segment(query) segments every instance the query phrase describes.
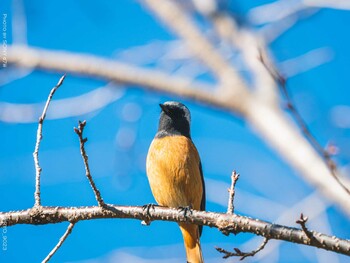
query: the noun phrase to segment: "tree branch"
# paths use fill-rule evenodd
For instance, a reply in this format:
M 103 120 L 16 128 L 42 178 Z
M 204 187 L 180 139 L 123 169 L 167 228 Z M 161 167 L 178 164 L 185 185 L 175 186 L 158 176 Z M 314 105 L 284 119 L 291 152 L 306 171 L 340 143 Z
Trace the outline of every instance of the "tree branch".
M 92 188 L 99 206 L 104 208 L 105 204 L 101 196 L 100 192 L 96 186 L 96 185 L 93 180 L 92 177 L 90 170 L 88 161 L 88 157 L 85 150 L 85 143 L 87 142 L 87 138 L 83 138 L 83 132 L 86 125 L 86 121 L 81 122 L 80 120 L 78 128 L 74 128 L 75 133 L 78 135 L 80 143 L 80 147 L 81 155 L 83 159 L 85 168 L 86 175 Z
M 55 246 L 47 256 L 42 262 L 43 263 L 47 263 L 60 247 L 61 247 L 63 243 L 72 231 L 74 226 L 75 226 L 75 223 L 70 223 L 66 231 L 60 239 L 56 246 Z
M 229 100 L 233 106 L 238 110 L 243 112 L 246 105 L 243 101 L 249 98 L 250 92 L 242 78 L 232 66 L 203 34 L 189 16 L 187 11 L 183 8 L 176 1 L 168 0 L 156 1 L 158 0 L 142 0 L 162 21 L 165 25 L 182 38 L 197 59 L 201 60 L 214 74 L 220 83 L 220 88 L 217 92 L 217 96 L 222 96 L 224 100 Z
M 52 207 L 42 206 L 40 210 L 34 208 L 20 211 L 0 212 L 0 222 L 6 222 L 7 227 L 19 224 L 25 224 L 38 225 L 65 222 L 65 221 L 74 222 L 96 219 L 109 218 L 148 220 L 154 221 L 159 220 L 177 222 L 186 222 L 218 228 L 219 230 L 235 234 L 247 232 L 262 236 L 269 239 L 276 239 L 320 248 L 342 254 L 350 256 L 350 241 L 326 235 L 315 231 L 311 231 L 317 242 L 310 240 L 303 230 L 271 223 L 261 220 L 235 214 L 231 215 L 226 213 L 218 213 L 193 210 L 191 214 L 186 215 L 177 209 L 156 206 L 146 214 L 143 206 L 122 206 L 107 204 L 104 208 L 99 206 L 81 207 Z
M 332 175 L 339 185 L 350 195 L 350 191 L 348 187 L 342 182 L 338 176 L 338 171 L 337 167 L 335 163 L 332 159 L 330 154 L 328 150 L 324 149 L 311 132 L 308 126 L 297 109 L 294 104 L 287 88 L 287 81 L 280 73 L 268 58 L 261 52 L 260 59 L 261 61 L 271 75 L 276 81 L 279 85 L 282 94 L 285 98 L 287 103 L 287 108 L 290 112 L 295 121 L 300 128 L 304 136 L 310 143 L 313 147 L 319 154 L 323 158 L 325 163 L 328 167 Z
M 219 247 L 216 247 L 216 250 L 219 252 L 224 254 L 223 258 L 225 259 L 234 256 L 241 257 L 240 260 L 242 260 L 246 258 L 247 257 L 253 256 L 259 252 L 260 251 L 264 249 L 269 240 L 268 238 L 264 238 L 263 242 L 260 244 L 258 248 L 250 252 L 243 252 L 239 249 L 238 248 L 234 248 L 235 252 L 231 252 Z
M 42 169 L 41 167 L 40 167 L 38 154 L 40 146 L 40 143 L 42 139 L 42 130 L 44 119 L 45 119 L 47 110 L 53 96 L 56 91 L 62 84 L 65 78 L 64 74 L 60 79 L 56 85 L 51 91 L 49 95 L 44 108 L 42 114 L 39 119 L 38 127 L 37 132 L 37 136 L 35 148 L 33 155 L 35 167 L 36 175 L 35 183 L 36 181 L 35 188 L 34 196 L 35 202 L 35 206 L 40 206 L 41 204 L 40 189 L 40 177 Z
M 86 76 L 105 79 L 111 81 L 133 85 L 137 87 L 146 87 L 152 91 L 173 94 L 180 97 L 186 97 L 198 101 L 204 102 L 222 108 L 220 105 L 229 105 L 229 103 L 225 103 L 214 96 L 212 91 L 215 90 L 215 86 L 202 82 L 186 78 L 173 76 L 158 70 L 146 69 L 119 62 L 90 55 L 77 54 L 69 52 L 54 50 L 53 51 L 36 48 L 29 48 L 17 46 L 8 46 L 8 63 L 22 67 L 43 69 L 46 70 L 63 72 Z
M 234 204 L 235 190 L 235 186 L 239 178 L 239 174 L 234 171 L 233 172 L 231 176 L 231 186 L 229 190 L 228 188 L 229 193 L 229 197 L 228 204 L 227 213 L 230 214 L 234 214 Z

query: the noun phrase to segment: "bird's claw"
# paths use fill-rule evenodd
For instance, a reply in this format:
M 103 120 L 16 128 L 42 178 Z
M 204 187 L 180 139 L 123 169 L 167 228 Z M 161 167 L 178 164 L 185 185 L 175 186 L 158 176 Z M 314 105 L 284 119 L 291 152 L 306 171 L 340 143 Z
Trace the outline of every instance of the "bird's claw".
M 189 212 L 192 216 L 193 211 L 192 213 L 192 206 L 190 205 L 188 206 L 184 206 L 178 207 L 178 208 L 181 213 L 182 211 L 185 218 L 186 218 Z
M 150 209 L 153 209 L 154 210 L 156 206 L 159 206 L 156 204 L 151 203 L 149 204 L 144 205 L 142 206 L 144 213 L 145 211 L 146 216 L 150 217 L 151 216 L 150 213 Z
M 155 209 L 155 206 L 159 206 L 158 205 L 150 203 L 151 204 L 144 205 L 142 206 L 144 213 L 145 219 L 141 221 L 142 226 L 143 225 L 147 225 L 146 226 L 150 225 L 151 222 L 150 217 L 151 217 L 150 213 L 150 209 Z

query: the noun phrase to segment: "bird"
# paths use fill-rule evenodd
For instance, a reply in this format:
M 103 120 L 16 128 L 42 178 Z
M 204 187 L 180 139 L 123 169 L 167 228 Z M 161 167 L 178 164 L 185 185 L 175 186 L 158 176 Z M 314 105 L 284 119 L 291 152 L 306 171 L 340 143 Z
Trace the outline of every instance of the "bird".
M 200 157 L 196 147 L 192 141 L 190 131 L 191 117 L 189 109 L 182 103 L 174 101 L 168 101 L 160 105 L 161 111 L 159 121 L 158 130 L 149 148 L 146 163 L 146 172 L 152 193 L 158 205 L 181 209 L 186 209 L 190 208 L 201 211 L 205 211 L 205 187 Z M 202 226 L 181 222 L 179 226 L 182 233 L 188 263 L 200 263 L 204 262 L 200 243 L 200 237 L 202 233 Z

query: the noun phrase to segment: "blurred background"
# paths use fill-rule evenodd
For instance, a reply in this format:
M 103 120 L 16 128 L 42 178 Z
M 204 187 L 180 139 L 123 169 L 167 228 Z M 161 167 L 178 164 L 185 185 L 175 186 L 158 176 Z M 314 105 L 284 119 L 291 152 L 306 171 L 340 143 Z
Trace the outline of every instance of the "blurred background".
M 350 227 L 349 218 L 336 206 L 320 195 L 308 184 L 239 117 L 186 99 L 153 92 L 141 87 L 127 86 L 91 77 L 68 74 L 64 83 L 56 93 L 47 114 L 39 156 L 42 169 L 42 204 L 49 206 L 84 206 L 95 205 L 96 201 L 86 178 L 77 136 L 73 131 L 79 120 L 88 120 L 84 135 L 89 138 L 86 146 L 92 175 L 106 203 L 125 205 L 142 205 L 154 202 L 145 173 L 145 159 L 148 148 L 156 132 L 160 110 L 158 104 L 168 100 L 180 100 L 188 106 L 192 114 L 192 136 L 201 156 L 207 192 L 207 211 L 226 212 L 231 172 L 236 169 L 241 175 L 237 185 L 235 204 L 237 213 L 268 221 L 297 227 L 295 222 L 301 212 L 309 217 L 308 228 L 349 239 Z M 348 1 L 323 1 L 315 5 L 316 1 L 287 0 L 277 1 L 218 1 L 218 5 L 226 10 L 242 28 L 249 30 L 264 40 L 278 68 L 288 79 L 289 90 L 297 108 L 322 146 L 335 145 L 337 166 L 345 174 L 349 174 L 350 146 L 350 101 L 348 79 L 350 59 L 350 36 L 347 30 L 350 20 Z M 183 42 L 163 25 L 141 1 L 77 1 L 3 0 L 0 5 L 3 32 L 2 39 L 9 48 L 13 44 L 92 55 L 126 63 L 143 68 L 155 68 L 172 75 L 213 83 L 214 79 L 200 61 L 194 60 Z M 0 211 L 27 209 L 34 204 L 35 169 L 32 155 L 36 139 L 37 122 L 50 90 L 64 73 L 18 67 L 8 64 L 0 69 Z M 186 262 L 181 234 L 176 223 L 154 222 L 146 228 L 136 220 L 95 220 L 77 223 L 72 233 L 50 262 L 92 263 L 103 262 Z M 67 227 L 67 223 L 40 226 L 20 225 L 6 228 L 7 250 L 0 250 L 0 262 L 41 262 L 56 244 Z M 348 257 L 313 248 L 275 240 L 271 240 L 263 251 L 251 258 L 246 258 L 245 262 L 349 262 Z M 263 239 L 250 234 L 224 236 L 217 229 L 205 227 L 201 239 L 205 262 L 239 262 L 238 258 L 223 259 L 214 247 L 218 246 L 231 250 L 236 247 L 243 251 L 253 250 Z M 249 82 L 247 70 L 238 51 L 223 43 L 213 40 L 215 45 Z M 208 38 L 214 36 L 211 28 L 190 3 L 180 1 Z

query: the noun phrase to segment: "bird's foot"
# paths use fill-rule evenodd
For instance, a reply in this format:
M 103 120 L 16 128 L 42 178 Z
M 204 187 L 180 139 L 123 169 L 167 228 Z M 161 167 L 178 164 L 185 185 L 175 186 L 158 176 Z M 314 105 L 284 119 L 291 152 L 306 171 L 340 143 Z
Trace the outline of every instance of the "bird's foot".
M 141 224 L 146 226 L 150 225 L 151 222 L 150 217 L 151 217 L 150 213 L 150 209 L 155 209 L 155 206 L 159 206 L 158 205 L 150 203 L 151 204 L 144 205 L 142 206 L 144 213 L 145 219 L 141 221 Z
M 189 206 L 179 207 L 178 208 L 178 209 L 181 213 L 182 211 L 185 218 L 186 218 L 188 214 L 191 214 L 192 216 L 192 207 L 190 204 Z
M 148 216 L 150 216 L 150 209 L 153 209 L 154 210 L 156 206 L 159 206 L 156 204 L 150 203 L 142 206 L 144 213 Z

